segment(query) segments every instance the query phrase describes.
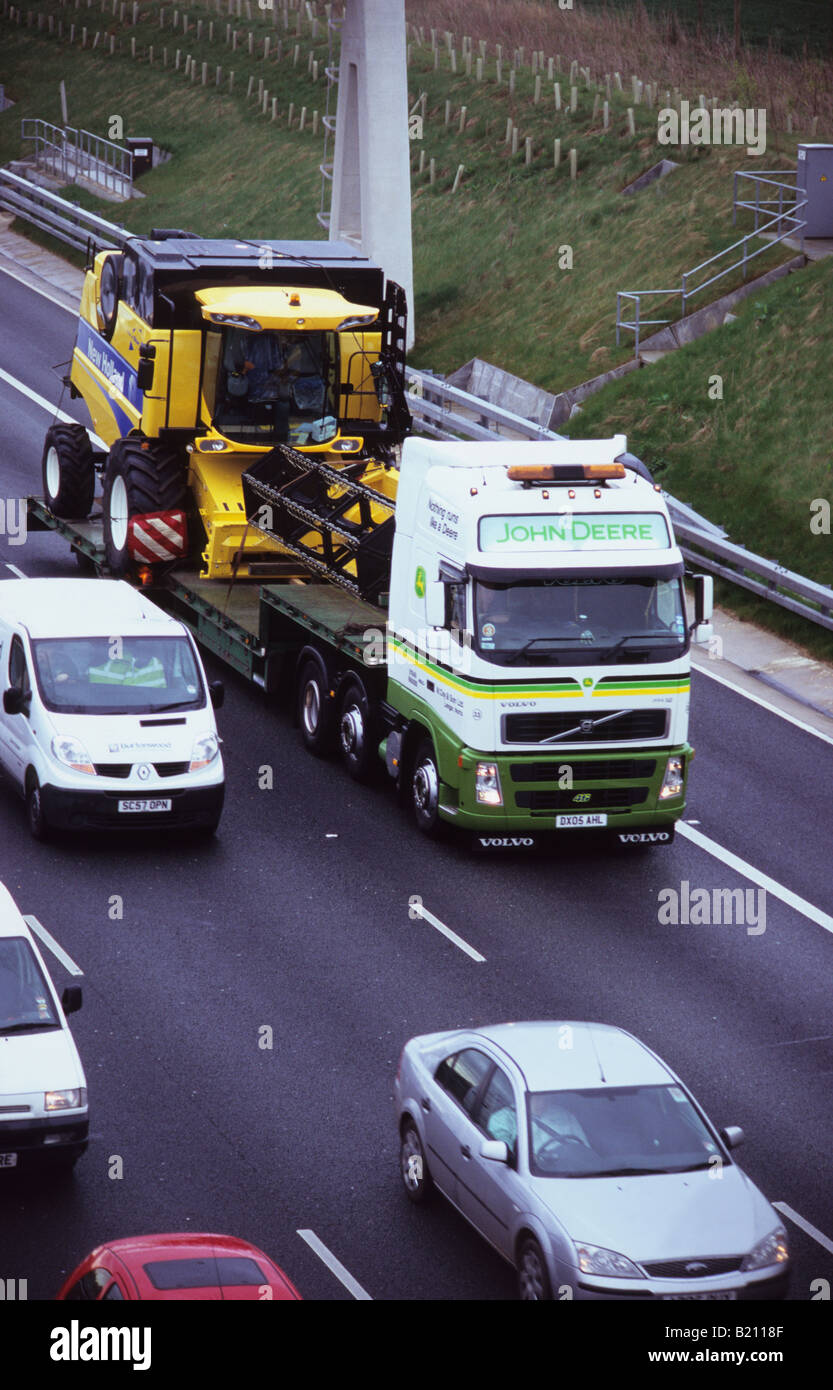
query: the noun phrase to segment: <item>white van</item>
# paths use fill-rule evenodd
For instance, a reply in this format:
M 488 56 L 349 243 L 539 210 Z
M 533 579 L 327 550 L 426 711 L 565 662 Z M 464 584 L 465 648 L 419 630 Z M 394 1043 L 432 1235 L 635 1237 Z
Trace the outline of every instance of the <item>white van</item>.
M 100 829 L 175 826 L 213 833 L 220 819 L 224 795 L 224 772 L 213 708 L 222 704 L 223 682 L 207 682 L 197 647 L 187 629 L 122 580 L 21 578 L 0 583 L 0 769 L 25 799 L 31 833 L 40 840 L 53 827 Z
M 86 1077 L 65 1015 L 82 1007 L 81 985 L 66 986 L 60 1000 L 31 930 L 5 886 L 0 883 L 0 1188 L 3 1171 L 48 1163 L 71 1168 L 87 1147 L 89 1123 Z

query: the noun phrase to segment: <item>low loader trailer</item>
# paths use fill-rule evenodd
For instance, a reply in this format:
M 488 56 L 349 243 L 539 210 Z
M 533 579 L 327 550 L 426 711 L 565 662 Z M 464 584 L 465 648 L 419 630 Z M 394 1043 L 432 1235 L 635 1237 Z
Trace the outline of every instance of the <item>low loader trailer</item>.
M 450 443 L 406 437 L 397 467 L 362 458 L 347 464 L 281 442 L 253 459 L 240 478 L 245 516 L 243 535 L 261 538 L 271 558 L 268 581 L 206 576 L 194 564 L 140 565 L 136 574 L 156 602 L 188 624 L 201 644 L 269 695 L 291 698 L 302 742 L 317 757 L 338 752 L 350 777 L 366 782 L 385 769 L 424 835 L 454 826 L 479 850 L 526 848 L 545 842 L 604 837 L 626 846 L 670 844 L 683 811 L 692 750 L 688 740 L 690 644 L 710 638 L 711 579 L 693 576 L 695 613 L 687 616 L 682 559 L 662 495 L 643 466 L 627 452 L 626 440 Z M 81 522 L 58 517 L 45 500 L 29 498 L 30 527 L 60 531 L 86 566 L 108 572 L 104 519 L 94 514 Z

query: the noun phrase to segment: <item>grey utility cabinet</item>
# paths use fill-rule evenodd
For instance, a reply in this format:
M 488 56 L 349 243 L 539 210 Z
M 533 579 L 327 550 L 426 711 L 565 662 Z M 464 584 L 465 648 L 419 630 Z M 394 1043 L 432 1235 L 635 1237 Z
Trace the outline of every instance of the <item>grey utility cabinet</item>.
M 807 219 L 803 235 L 808 238 L 833 238 L 833 144 L 800 143 L 798 147 L 797 186 L 803 192 L 798 196 L 807 198 L 807 206 L 799 215 Z

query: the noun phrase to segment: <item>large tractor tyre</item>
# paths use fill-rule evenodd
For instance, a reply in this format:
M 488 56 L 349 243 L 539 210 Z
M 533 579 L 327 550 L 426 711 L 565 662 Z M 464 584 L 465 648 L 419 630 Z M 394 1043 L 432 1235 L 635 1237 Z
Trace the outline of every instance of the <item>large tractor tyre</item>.
M 42 459 L 43 493 L 47 504 L 55 516 L 71 520 L 82 520 L 88 517 L 92 509 L 95 486 L 94 452 L 86 429 L 82 425 L 58 424 L 47 430 Z
M 186 471 L 182 462 L 175 452 L 155 441 L 144 440 L 139 437 L 129 437 L 116 441 L 109 453 L 103 480 L 103 533 L 107 566 L 114 576 L 121 577 L 131 573 L 134 566 L 128 547 L 128 522 L 133 516 L 182 508 L 185 504 Z
M 107 341 L 111 340 L 116 326 L 121 288 L 121 281 L 124 257 L 120 254 L 111 254 L 104 262 L 99 282 L 98 309 L 102 334 Z

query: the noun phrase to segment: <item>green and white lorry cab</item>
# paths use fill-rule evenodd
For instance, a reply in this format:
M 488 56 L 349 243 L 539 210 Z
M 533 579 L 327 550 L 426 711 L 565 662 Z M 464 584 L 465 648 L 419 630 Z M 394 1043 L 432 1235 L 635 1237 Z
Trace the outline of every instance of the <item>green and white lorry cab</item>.
M 625 467 L 626 439 L 618 435 L 611 440 L 519 443 L 439 443 L 415 437 L 405 441 L 398 487 L 389 598 L 387 703 L 391 725 L 383 749 L 392 776 L 404 769 L 418 824 L 429 833 L 442 820 L 473 832 L 482 847 L 531 846 L 544 832 L 603 831 L 626 843 L 669 843 L 684 808 L 688 765 L 689 643 L 693 626 L 699 641 L 710 636 L 711 580 L 698 576 L 696 625 L 686 623 L 683 564 L 663 498 L 637 461 Z

